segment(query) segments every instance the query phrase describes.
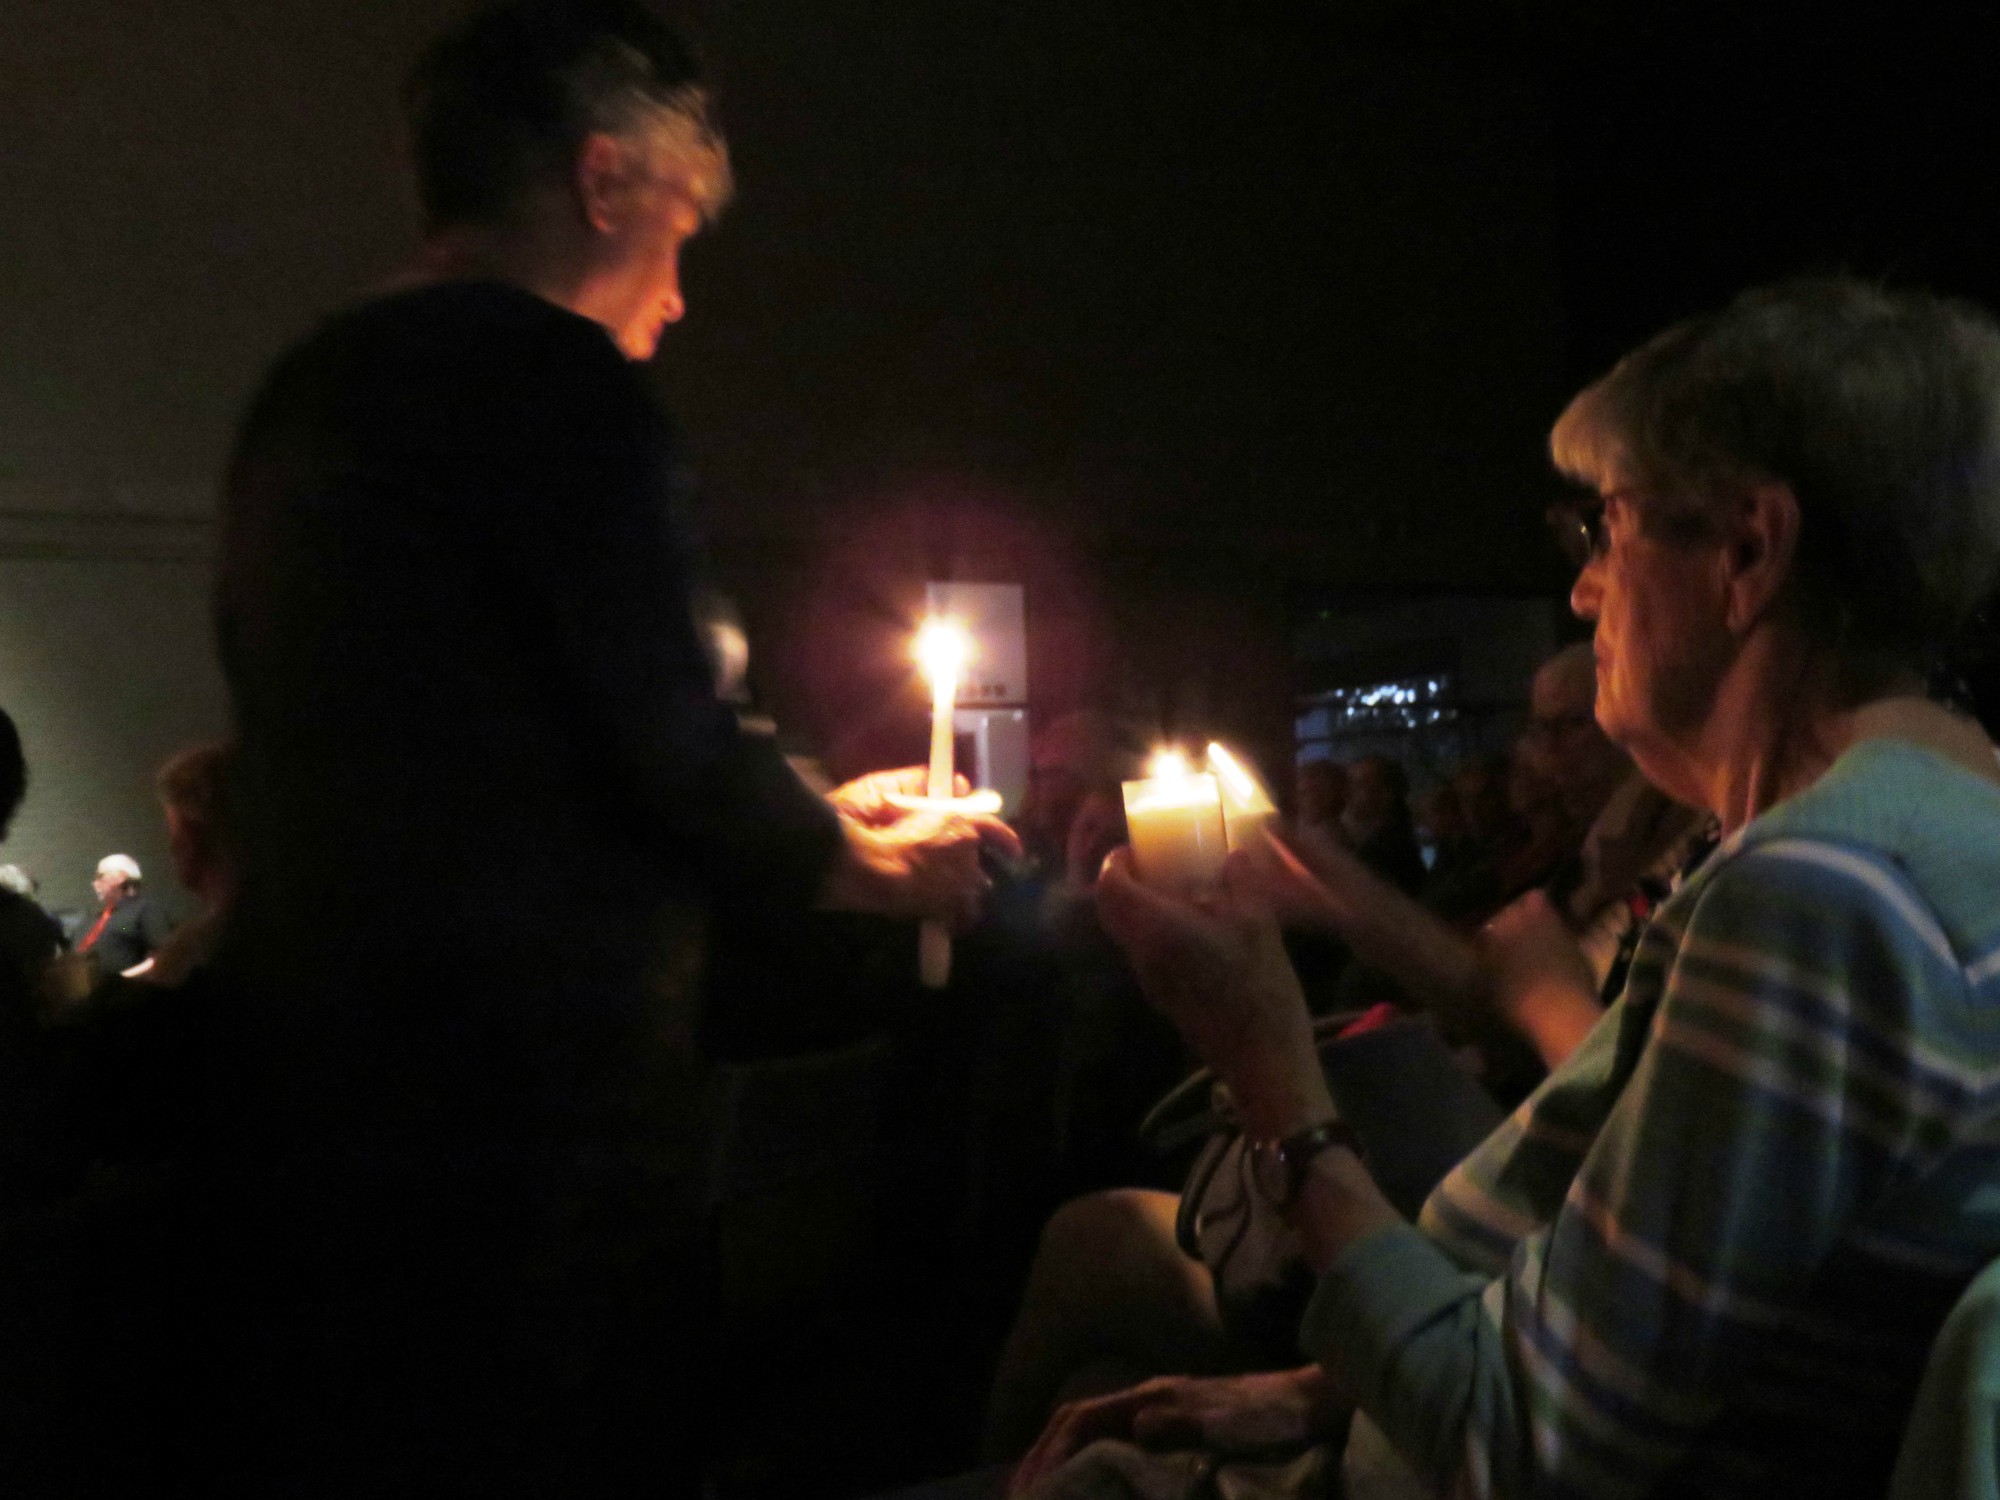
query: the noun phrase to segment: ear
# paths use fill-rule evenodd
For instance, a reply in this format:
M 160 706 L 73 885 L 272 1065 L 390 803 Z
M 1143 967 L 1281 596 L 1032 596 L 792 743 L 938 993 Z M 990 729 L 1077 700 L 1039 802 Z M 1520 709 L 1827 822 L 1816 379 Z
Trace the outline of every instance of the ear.
M 1743 634 L 1768 614 L 1789 580 L 1795 555 L 1800 521 L 1798 502 L 1788 483 L 1773 481 L 1752 485 L 1724 526 L 1725 549 L 1722 560 L 1727 603 L 1727 626 L 1734 634 Z
M 626 149 L 616 138 L 602 132 L 592 132 L 585 137 L 578 150 L 574 172 L 574 183 L 578 202 L 586 222 L 599 234 L 613 234 L 622 226 L 626 184 L 629 175 Z

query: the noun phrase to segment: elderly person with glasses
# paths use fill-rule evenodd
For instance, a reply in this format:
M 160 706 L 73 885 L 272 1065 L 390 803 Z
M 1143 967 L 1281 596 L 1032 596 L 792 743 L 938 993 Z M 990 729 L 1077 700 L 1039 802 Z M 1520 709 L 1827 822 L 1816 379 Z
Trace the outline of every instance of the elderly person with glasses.
M 1301 1336 L 1316 1365 L 1254 1385 L 1163 1381 L 1059 1417 L 1023 1478 L 1095 1432 L 1204 1438 L 1310 1427 L 1350 1404 L 1431 1488 L 1464 1495 L 1881 1495 L 1932 1338 L 1956 1296 L 2000 1248 L 1991 1184 L 2000 1168 L 2000 765 L 1981 728 L 1925 697 L 1927 673 L 1990 586 L 2000 555 L 2000 329 L 1969 306 L 1845 281 L 1810 281 L 1756 292 L 1649 341 L 1574 400 L 1553 431 L 1556 464 L 1596 495 L 1569 517 L 1581 565 L 1571 602 L 1595 627 L 1598 721 L 1661 789 L 1718 817 L 1724 843 L 1660 910 L 1641 942 L 1624 994 L 1566 1064 L 1442 1183 L 1413 1227 L 1390 1209 L 1342 1133 L 1269 909 L 1273 877 L 1238 855 L 1215 895 L 1189 904 L 1145 887 L 1121 854 L 1102 878 L 1099 906 L 1157 1002 L 1232 1088 L 1272 1193 L 1295 1224 L 1320 1281 Z

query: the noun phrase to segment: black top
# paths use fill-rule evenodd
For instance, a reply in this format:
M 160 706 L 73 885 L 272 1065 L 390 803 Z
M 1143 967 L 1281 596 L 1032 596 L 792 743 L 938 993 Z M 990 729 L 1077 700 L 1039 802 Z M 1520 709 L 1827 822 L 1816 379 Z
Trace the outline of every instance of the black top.
M 668 896 L 751 886 L 771 902 L 805 903 L 832 861 L 839 835 L 829 809 L 719 701 L 691 616 L 691 561 L 675 526 L 675 445 L 640 379 L 597 325 L 510 287 L 459 282 L 397 295 L 340 316 L 281 362 L 251 410 L 230 480 L 220 614 L 222 652 L 242 739 L 246 916 L 283 943 L 264 957 L 299 976 L 419 963 L 494 977 L 589 973 L 597 986 L 629 987 L 645 969 L 660 905 Z
M 163 909 L 150 898 L 141 894 L 120 901 L 87 951 L 100 975 L 117 975 L 139 964 L 152 955 L 171 933 L 173 924 Z
M 661 943 L 704 901 L 804 907 L 836 857 L 841 835 L 831 809 L 719 701 L 691 612 L 693 562 L 675 520 L 676 445 L 642 381 L 599 327 L 522 291 L 461 282 L 397 294 L 341 314 L 279 362 L 248 414 L 229 479 L 219 607 L 220 646 L 236 713 L 242 885 L 218 968 L 243 1007 L 214 1085 L 227 1120 L 216 1149 L 253 1158 L 217 1178 L 247 1183 L 254 1201 L 213 1210 L 257 1227 L 257 1243 L 229 1248 L 283 1303 L 245 1316 L 284 1348 L 340 1350 L 315 1387 L 259 1386 L 271 1423 L 322 1408 L 408 1462 L 415 1443 L 460 1484 L 475 1469 L 549 1466 L 581 1491 L 611 1492 L 587 1477 L 660 1429 L 663 1299 L 685 1290 L 655 1251 L 679 1231 L 658 1221 L 677 1070 L 662 1056 Z M 332 1434 L 318 1461 L 365 1465 L 370 1444 Z M 606 1415 L 636 1400 L 650 1408 L 642 1429 Z M 341 1403 L 370 1391 L 375 1416 Z

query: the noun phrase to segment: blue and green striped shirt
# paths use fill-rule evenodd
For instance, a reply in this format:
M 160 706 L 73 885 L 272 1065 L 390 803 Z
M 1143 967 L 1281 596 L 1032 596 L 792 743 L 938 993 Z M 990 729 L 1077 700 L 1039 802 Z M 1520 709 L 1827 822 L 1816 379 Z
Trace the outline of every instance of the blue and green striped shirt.
M 1415 1228 L 1395 1227 L 1354 1244 L 1323 1280 L 1306 1319 L 1305 1346 L 1351 1389 L 1412 1465 L 1445 1492 L 1475 1496 L 1881 1495 L 1929 1343 L 1957 1294 L 2000 1249 L 2000 788 L 1914 745 L 1880 739 L 1853 747 L 1818 783 L 1740 830 L 1662 909 L 1642 939 L 1624 992 L 1582 1048 L 1436 1190 Z

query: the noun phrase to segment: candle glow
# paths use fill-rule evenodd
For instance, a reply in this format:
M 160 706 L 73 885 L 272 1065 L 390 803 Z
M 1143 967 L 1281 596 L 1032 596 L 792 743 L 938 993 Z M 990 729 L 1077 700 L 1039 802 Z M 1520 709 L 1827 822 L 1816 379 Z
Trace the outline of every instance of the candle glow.
M 1220 743 L 1212 742 L 1207 747 L 1208 762 L 1221 786 L 1226 845 L 1230 851 L 1262 848 L 1264 832 L 1277 813 L 1275 804 L 1253 773 Z
M 1185 755 L 1175 749 L 1163 749 L 1150 760 L 1148 779 L 1124 782 L 1123 794 L 1135 865 L 1139 877 L 1150 885 L 1185 891 L 1195 890 L 1216 880 L 1226 851 L 1220 786 L 1215 775 L 1194 772 Z
M 926 620 L 916 634 L 915 656 L 935 692 L 942 690 L 955 694 L 959 678 L 972 654 L 971 641 L 962 627 L 953 620 L 932 618 Z
M 926 790 L 929 799 L 951 799 L 955 789 L 955 695 L 960 676 L 972 653 L 972 644 L 963 627 L 948 619 L 930 618 L 917 631 L 915 655 L 932 686 L 932 722 Z M 925 921 L 919 931 L 919 978 L 924 987 L 942 989 L 949 980 L 951 957 L 950 935 L 940 923 Z

